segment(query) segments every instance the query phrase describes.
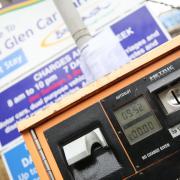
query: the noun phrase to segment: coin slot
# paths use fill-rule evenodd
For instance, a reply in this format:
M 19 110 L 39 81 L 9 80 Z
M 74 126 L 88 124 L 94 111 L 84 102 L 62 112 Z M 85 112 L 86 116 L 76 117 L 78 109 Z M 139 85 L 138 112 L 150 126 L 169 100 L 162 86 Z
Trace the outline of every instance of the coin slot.
M 167 115 L 171 114 L 180 110 L 180 83 L 177 83 L 173 85 L 164 90 L 158 94 L 159 97 L 161 102 L 163 105 Z
M 180 97 L 177 97 L 180 95 L 178 94 L 174 91 L 172 90 L 171 92 L 174 97 L 175 100 L 173 104 L 175 105 L 179 105 L 180 103 L 179 98 L 180 100 Z

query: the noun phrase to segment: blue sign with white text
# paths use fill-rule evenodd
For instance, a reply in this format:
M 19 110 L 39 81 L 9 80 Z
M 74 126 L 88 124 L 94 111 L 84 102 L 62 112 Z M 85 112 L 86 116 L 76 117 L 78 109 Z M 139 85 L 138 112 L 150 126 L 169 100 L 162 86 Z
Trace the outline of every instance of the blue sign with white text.
M 156 47 L 164 43 L 169 40 L 168 39 L 167 34 L 164 32 L 150 12 L 146 6 L 143 6 L 137 10 L 127 16 L 114 24 L 111 27 L 112 30 L 118 38 L 122 46 L 127 54 L 130 58 L 130 59 L 134 59 L 142 55 Z
M 19 50 L 18 50 L 14 52 L 10 55 L 8 56 L 4 59 L 0 61 L 0 78 L 2 78 L 12 72 L 17 69 L 23 65 L 27 62 L 27 60 L 24 53 L 20 48 Z
M 0 108 L 0 142 L 2 146 L 3 146 L 20 136 L 20 135 L 15 124 L 23 119 L 28 118 L 36 112 L 55 102 L 59 101 L 63 97 L 68 93 L 73 92 L 81 88 L 85 82 L 84 75 L 83 75 L 79 65 L 79 51 L 75 48 L 45 66 L 27 77 L 4 91 L 0 93 L 0 101 L 1 99 Z
M 4 153 L 4 158 L 7 166 L 8 172 L 11 177 L 11 179 L 16 180 L 39 180 L 39 177 L 36 170 L 31 157 L 23 141 L 22 143 L 21 143 L 12 149 Z

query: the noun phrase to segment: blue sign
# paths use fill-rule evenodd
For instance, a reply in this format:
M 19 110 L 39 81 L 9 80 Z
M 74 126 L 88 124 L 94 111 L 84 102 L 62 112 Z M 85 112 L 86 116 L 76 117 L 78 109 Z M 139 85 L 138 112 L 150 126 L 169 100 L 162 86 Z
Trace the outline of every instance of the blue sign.
M 22 142 L 12 149 L 4 153 L 3 157 L 5 161 L 6 166 L 9 174 L 10 178 L 14 180 L 38 180 L 40 179 L 38 175 L 34 165 L 31 157 L 28 151 L 24 142 Z
M 111 27 L 112 30 L 118 38 L 122 46 L 127 54 L 130 58 L 130 59 L 134 59 L 140 56 L 158 46 L 168 41 L 168 36 L 162 28 L 151 14 L 146 6 L 144 6 L 130 14 L 113 25 Z
M 18 50 L 14 52 L 10 55 L 8 56 L 4 59 L 0 61 L 0 78 L 2 78 L 12 72 L 17 69 L 23 65 L 27 62 L 27 60 L 24 53 L 20 48 L 19 50 Z
M 2 146 L 3 146 L 20 136 L 16 126 L 16 123 L 24 119 L 29 117 L 38 111 L 53 103 L 58 101 L 68 93 L 73 92 L 81 88 L 85 82 L 84 77 L 80 68 L 79 63 L 79 52 L 76 47 L 70 51 L 37 71 L 32 74 L 4 91 L 0 93 L 0 101 L 1 99 L 0 108 L 0 142 Z

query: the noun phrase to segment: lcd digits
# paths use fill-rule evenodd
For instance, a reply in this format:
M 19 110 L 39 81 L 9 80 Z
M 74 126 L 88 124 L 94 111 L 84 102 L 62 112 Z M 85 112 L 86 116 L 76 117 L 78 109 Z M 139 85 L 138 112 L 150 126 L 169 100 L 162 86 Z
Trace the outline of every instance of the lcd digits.
M 128 104 L 121 107 L 114 112 L 115 116 L 123 131 L 130 144 L 131 145 L 132 145 L 140 141 L 157 132 L 161 129 L 162 129 L 162 127 L 160 123 L 152 111 L 149 105 L 145 99 L 145 98 L 141 96 Z

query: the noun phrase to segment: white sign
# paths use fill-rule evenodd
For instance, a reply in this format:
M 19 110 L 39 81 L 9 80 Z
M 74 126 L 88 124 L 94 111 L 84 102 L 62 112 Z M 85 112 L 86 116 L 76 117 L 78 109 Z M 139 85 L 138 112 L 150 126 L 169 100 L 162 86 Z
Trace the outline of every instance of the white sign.
M 36 67 L 41 66 L 43 62 L 47 61 L 55 55 L 64 52 L 71 46 L 76 46 L 67 28 L 55 6 L 52 0 L 30 0 L 14 6 L 19 8 L 11 11 L 5 9 L 0 11 L 0 22 L 1 20 L 0 29 L 0 89 L 6 86 L 8 82 L 14 82 L 14 79 L 22 78 L 22 74 L 24 75 Z M 111 23 L 123 13 L 143 1 L 144 0 L 137 0 L 130 3 L 130 4 L 121 0 L 73 0 L 83 20 L 93 35 L 97 32 L 104 26 Z
M 14 10 L 14 11 L 3 14 L 0 17 L 1 24 L 0 25 L 0 80 L 0 88 L 6 83 L 14 79 L 32 69 L 41 65 L 45 61 L 49 59 L 53 56 L 61 52 L 66 48 L 75 44 L 69 33 L 61 17 L 52 1 L 46 0 L 21 9 Z

